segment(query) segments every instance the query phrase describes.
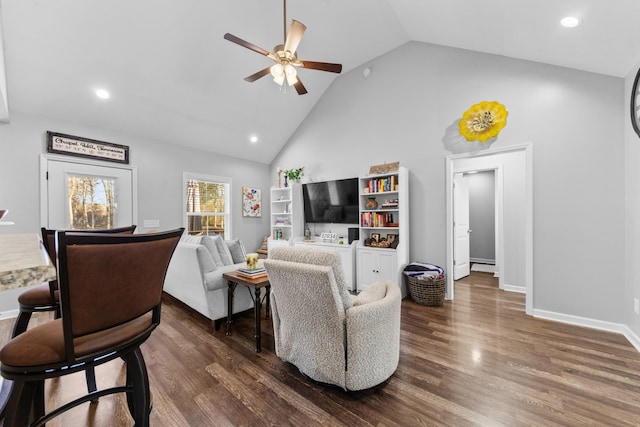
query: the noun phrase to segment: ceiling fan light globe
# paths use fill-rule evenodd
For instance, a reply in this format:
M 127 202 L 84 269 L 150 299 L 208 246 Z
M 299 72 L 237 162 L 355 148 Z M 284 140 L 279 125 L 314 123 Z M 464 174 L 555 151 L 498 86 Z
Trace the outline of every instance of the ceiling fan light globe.
M 283 67 L 282 64 L 278 63 L 270 67 L 270 72 L 273 77 L 274 82 L 275 82 L 279 85 L 283 85 L 286 75 L 285 77 L 285 72 Z

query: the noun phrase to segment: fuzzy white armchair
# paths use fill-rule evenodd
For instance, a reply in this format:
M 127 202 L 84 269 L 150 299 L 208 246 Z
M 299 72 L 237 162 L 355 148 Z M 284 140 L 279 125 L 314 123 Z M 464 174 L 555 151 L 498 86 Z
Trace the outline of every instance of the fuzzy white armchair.
M 334 252 L 324 252 L 313 249 L 290 247 L 278 247 L 272 249 L 265 263 L 271 285 L 271 301 L 276 354 L 283 360 L 292 363 L 305 375 L 318 382 L 333 384 L 347 390 L 363 390 L 377 385 L 388 379 L 397 369 L 399 358 L 401 295 L 398 285 L 391 281 L 375 283 L 357 296 L 350 295 L 346 289 L 344 275 L 339 255 Z

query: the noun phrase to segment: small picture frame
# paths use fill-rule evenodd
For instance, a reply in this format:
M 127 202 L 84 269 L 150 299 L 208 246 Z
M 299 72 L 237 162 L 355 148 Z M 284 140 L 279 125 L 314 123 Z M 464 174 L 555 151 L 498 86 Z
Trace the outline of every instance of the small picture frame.
M 373 241 L 378 242 L 380 241 L 380 234 L 378 233 L 372 233 L 370 236 L 370 237 Z
M 396 232 L 391 234 L 387 234 L 386 237 L 386 239 L 390 244 L 394 242 L 396 240 L 397 236 Z

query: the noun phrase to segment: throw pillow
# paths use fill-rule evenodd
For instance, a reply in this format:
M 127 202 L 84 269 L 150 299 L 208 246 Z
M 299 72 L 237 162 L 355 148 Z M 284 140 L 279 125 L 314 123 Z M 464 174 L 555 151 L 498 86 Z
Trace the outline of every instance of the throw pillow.
M 380 300 L 385 297 L 386 293 L 386 282 L 376 282 L 361 292 L 356 296 L 352 300 L 353 306 L 363 305 L 372 302 Z
M 245 249 L 242 243 L 239 239 L 234 240 L 226 240 L 225 242 L 229 250 L 234 264 L 241 263 L 246 261 L 246 254 Z
M 220 235 L 212 236 L 212 238 L 217 248 L 217 250 L 224 265 L 233 265 L 233 260 L 230 252 L 222 237 Z
M 221 258 L 220 253 L 219 255 L 218 249 L 213 237 L 209 236 L 202 236 L 201 244 L 205 246 L 210 253 L 211 256 L 217 268 L 222 267 L 225 265 Z
M 199 245 L 196 249 L 196 253 L 198 260 L 201 272 L 202 275 L 217 270 L 217 268 L 208 250 L 203 245 Z
M 184 243 L 195 244 L 200 244 L 201 242 L 201 238 L 204 236 L 194 235 L 182 235 L 180 241 Z

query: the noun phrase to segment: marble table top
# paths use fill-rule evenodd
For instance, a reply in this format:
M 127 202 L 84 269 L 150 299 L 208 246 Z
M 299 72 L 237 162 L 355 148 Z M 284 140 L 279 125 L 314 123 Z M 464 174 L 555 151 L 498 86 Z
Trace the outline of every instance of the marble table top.
M 41 242 L 39 235 L 35 234 L 10 234 L 0 235 L 0 291 L 17 288 L 50 281 L 56 279 L 56 270 Z

